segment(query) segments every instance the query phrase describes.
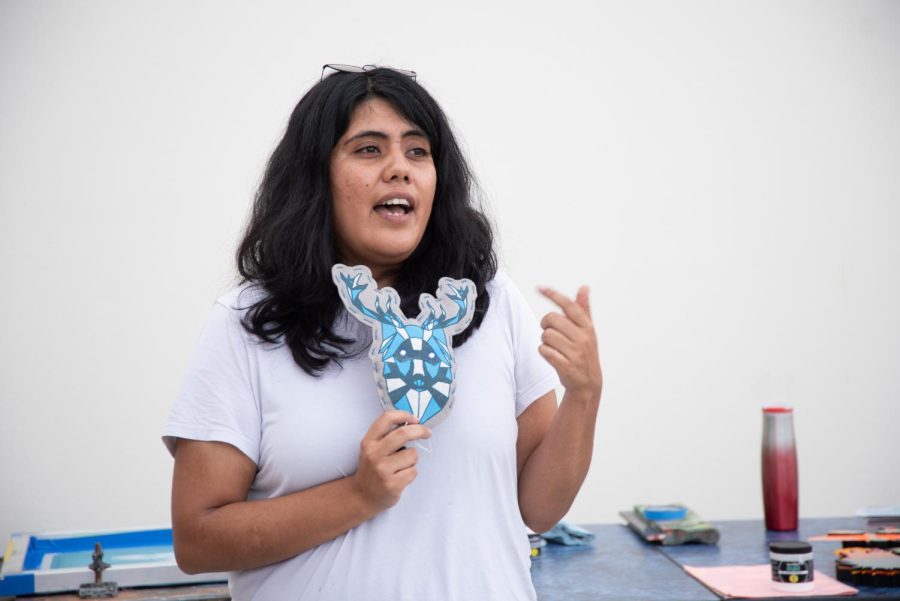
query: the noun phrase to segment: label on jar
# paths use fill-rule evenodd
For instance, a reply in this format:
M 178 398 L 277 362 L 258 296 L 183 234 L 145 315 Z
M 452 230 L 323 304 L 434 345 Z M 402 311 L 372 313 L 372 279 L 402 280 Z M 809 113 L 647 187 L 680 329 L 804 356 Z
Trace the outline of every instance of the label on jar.
M 770 553 L 770 557 L 772 570 L 772 580 L 779 585 L 807 585 L 812 583 L 814 578 L 813 559 L 813 553 L 799 554 L 790 554 Z

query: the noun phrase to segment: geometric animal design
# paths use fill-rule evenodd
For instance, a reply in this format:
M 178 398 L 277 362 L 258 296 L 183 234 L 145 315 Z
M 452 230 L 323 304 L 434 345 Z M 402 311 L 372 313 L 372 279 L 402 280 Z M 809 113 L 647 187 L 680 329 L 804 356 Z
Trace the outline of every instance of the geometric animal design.
M 380 398 L 385 410 L 394 408 L 406 411 L 416 416 L 421 424 L 435 425 L 444 419 L 452 408 L 455 385 L 454 376 L 455 365 L 451 336 L 464 330 L 473 318 L 476 295 L 476 286 L 468 279 L 441 278 L 436 297 L 423 292 L 419 299 L 420 315 L 415 319 L 407 319 L 401 312 L 399 295 L 392 287 L 378 289 L 368 267 L 337 264 L 332 267 L 332 276 L 341 297 L 349 312 L 372 329 L 373 340 L 369 355 L 372 361 Z

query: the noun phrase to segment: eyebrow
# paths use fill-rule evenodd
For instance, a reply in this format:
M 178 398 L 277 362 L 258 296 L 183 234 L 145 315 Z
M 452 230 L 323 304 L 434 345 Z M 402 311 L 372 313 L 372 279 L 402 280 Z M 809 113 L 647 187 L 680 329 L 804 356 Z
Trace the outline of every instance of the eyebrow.
M 344 146 L 362 138 L 371 137 L 387 140 L 390 137 L 384 132 L 376 130 L 366 130 L 356 134 L 349 138 L 344 142 Z M 401 136 L 402 138 L 415 137 L 420 137 L 428 139 L 427 135 L 421 130 L 417 128 L 406 130 Z

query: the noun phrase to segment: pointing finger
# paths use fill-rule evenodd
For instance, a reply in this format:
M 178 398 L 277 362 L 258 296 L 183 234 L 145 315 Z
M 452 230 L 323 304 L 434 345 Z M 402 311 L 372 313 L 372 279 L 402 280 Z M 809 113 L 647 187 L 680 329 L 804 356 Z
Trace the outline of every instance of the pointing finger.
M 539 287 L 539 291 L 546 297 L 559 306 L 563 311 L 566 316 L 579 326 L 591 326 L 591 321 L 588 312 L 577 302 L 549 287 Z

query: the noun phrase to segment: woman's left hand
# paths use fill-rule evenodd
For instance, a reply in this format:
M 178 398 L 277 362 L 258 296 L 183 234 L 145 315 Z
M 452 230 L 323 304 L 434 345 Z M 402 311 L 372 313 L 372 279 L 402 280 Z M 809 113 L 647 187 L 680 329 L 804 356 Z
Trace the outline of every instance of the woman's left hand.
M 539 352 L 556 370 L 567 394 L 588 403 L 598 402 L 602 391 L 602 375 L 594 326 L 590 314 L 588 286 L 581 286 L 574 300 L 550 288 L 542 287 L 538 289 L 542 294 L 559 306 L 563 313 L 553 312 L 546 314 L 541 321 L 543 343 L 539 348 Z

